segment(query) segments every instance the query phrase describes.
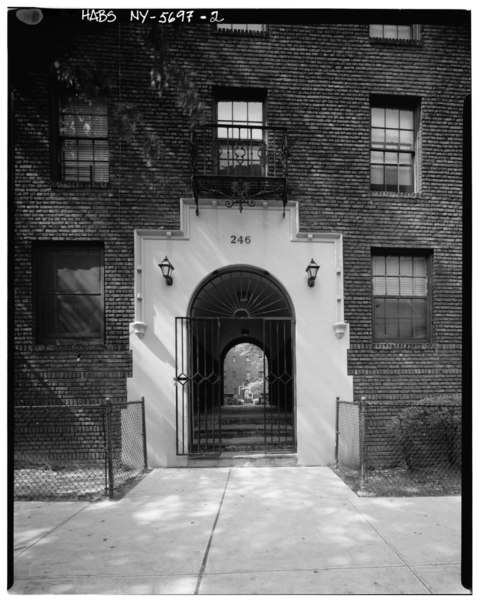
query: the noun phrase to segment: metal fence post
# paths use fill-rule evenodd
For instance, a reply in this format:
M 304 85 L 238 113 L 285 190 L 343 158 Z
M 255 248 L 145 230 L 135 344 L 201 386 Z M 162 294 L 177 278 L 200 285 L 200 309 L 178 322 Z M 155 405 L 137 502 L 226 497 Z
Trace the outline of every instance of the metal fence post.
M 335 466 L 338 467 L 339 447 L 339 437 L 340 433 L 339 428 L 339 403 L 340 401 L 338 396 L 336 399 L 336 414 L 335 435 Z
M 359 456 L 360 464 L 360 482 L 359 486 L 362 491 L 364 484 L 364 480 L 366 468 L 366 461 L 365 457 L 366 451 L 365 428 L 365 422 L 366 410 L 365 412 L 366 405 L 363 397 L 359 402 L 359 444 L 360 452 L 359 450 L 360 458 Z
M 112 410 L 110 398 L 106 398 L 105 401 L 106 425 L 107 447 L 107 461 L 108 481 L 108 485 L 109 497 L 111 500 L 114 496 L 114 474 L 113 470 L 112 447 L 112 429 L 111 416 Z
M 143 445 L 144 467 L 146 469 L 148 468 L 147 457 L 147 449 L 146 430 L 145 407 L 145 397 L 141 396 L 142 418 L 142 429 Z

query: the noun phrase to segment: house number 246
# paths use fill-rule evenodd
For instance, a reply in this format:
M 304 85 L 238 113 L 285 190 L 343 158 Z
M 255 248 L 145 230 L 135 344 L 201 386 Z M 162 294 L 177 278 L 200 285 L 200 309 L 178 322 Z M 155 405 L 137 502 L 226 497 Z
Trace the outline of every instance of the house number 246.
M 249 235 L 244 236 L 242 235 L 239 236 L 235 235 L 231 235 L 230 238 L 230 243 L 233 244 L 250 244 L 251 242 L 251 236 Z

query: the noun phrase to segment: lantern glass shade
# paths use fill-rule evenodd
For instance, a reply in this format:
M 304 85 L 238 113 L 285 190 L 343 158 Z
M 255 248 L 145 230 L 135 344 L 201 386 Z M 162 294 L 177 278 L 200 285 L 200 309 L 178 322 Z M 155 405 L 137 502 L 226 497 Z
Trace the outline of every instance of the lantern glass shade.
M 166 256 L 163 260 L 159 265 L 160 268 L 163 276 L 165 278 L 167 285 L 172 285 L 173 279 L 172 281 L 172 276 L 171 274 L 174 269 L 173 265 L 171 264 L 169 260 Z
M 312 258 L 309 264 L 306 269 L 306 271 L 308 275 L 308 284 L 311 288 L 312 287 L 314 286 L 318 271 L 320 267 L 319 266 Z

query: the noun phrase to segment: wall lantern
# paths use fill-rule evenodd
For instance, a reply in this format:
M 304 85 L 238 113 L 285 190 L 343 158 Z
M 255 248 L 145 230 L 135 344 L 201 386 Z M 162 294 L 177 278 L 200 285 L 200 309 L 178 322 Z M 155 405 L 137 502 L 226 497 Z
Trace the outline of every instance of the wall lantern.
M 306 269 L 306 271 L 308 275 L 308 286 L 312 287 L 314 286 L 318 271 L 320 267 L 316 263 L 312 258 L 309 264 Z
M 167 286 L 168 285 L 172 285 L 173 281 L 172 275 L 171 274 L 174 269 L 173 265 L 171 264 L 169 260 L 166 256 L 163 260 L 158 266 L 159 266 L 162 272 L 163 277 L 165 278 Z

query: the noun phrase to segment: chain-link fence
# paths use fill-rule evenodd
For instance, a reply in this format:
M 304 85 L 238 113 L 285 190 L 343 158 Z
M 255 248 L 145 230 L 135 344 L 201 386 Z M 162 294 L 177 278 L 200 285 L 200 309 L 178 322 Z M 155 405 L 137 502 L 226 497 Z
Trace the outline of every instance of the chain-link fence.
M 379 401 L 344 402 L 337 400 L 336 465 L 339 473 L 354 489 L 362 494 L 383 495 L 435 495 L 461 492 L 462 427 L 461 404 L 456 401 L 430 400 L 398 403 Z
M 111 499 L 119 488 L 138 477 L 147 467 L 145 420 L 144 415 L 144 398 L 139 401 L 117 404 L 107 400 L 100 404 L 19 406 L 14 407 L 14 495 L 15 499 L 70 499 L 75 498 L 96 499 L 108 494 Z
M 108 437 L 112 446 L 107 453 L 109 488 L 113 490 L 123 486 L 135 478 L 147 468 L 146 434 L 144 406 L 144 400 L 136 401 L 118 405 L 119 415 L 115 413 L 114 406 L 110 404 L 109 421 L 112 435 Z M 117 425 L 118 418 L 120 422 L 120 431 Z M 108 424 L 108 417 L 106 423 Z

